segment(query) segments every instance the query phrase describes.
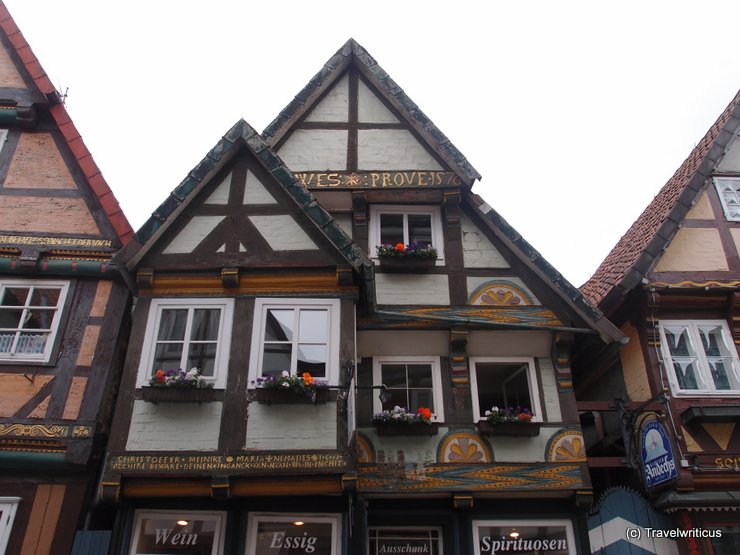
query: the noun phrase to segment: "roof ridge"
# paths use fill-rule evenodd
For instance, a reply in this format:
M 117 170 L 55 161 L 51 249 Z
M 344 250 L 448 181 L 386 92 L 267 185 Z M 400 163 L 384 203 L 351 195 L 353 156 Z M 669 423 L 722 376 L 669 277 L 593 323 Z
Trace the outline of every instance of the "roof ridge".
M 68 113 L 60 95 L 46 73 L 2 0 L 0 0 L 0 26 L 34 84 L 47 99 L 50 114 L 61 132 L 82 172 L 97 198 L 103 211 L 122 244 L 126 243 L 133 235 L 133 230 L 110 187 L 106 181 Z

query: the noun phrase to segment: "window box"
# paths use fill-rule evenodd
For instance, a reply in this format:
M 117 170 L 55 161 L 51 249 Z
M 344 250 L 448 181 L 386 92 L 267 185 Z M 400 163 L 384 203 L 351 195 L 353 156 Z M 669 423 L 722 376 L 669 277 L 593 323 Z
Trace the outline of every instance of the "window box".
M 176 403 L 208 403 L 214 401 L 214 390 L 211 388 L 188 388 L 166 387 L 143 387 L 141 390 L 141 399 L 148 402 L 157 403 L 161 402 Z
M 437 425 L 420 422 L 414 423 L 392 424 L 382 424 L 378 423 L 374 424 L 378 435 L 383 436 L 433 436 L 437 435 L 438 431 Z
M 483 419 L 476 424 L 479 434 L 489 436 L 510 436 L 531 437 L 538 436 L 540 432 L 541 422 L 505 423 L 501 423 L 495 424 Z
M 295 392 L 290 390 L 284 391 L 277 389 L 256 388 L 255 390 L 255 399 L 258 403 L 270 405 L 273 404 L 326 404 L 329 399 L 329 389 L 317 389 L 311 392 L 305 394 Z
M 433 269 L 436 265 L 436 258 L 428 258 L 405 256 L 380 256 L 378 259 L 380 263 L 380 267 L 384 270 L 391 272 L 425 272 Z

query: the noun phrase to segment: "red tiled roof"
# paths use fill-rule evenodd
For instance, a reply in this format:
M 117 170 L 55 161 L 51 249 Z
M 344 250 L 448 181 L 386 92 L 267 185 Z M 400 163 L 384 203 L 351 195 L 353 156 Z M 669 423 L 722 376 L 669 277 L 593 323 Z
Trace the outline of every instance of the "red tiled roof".
M 706 177 L 700 173 L 701 164 L 708 160 L 710 152 L 717 142 L 728 122 L 733 116 L 737 118 L 740 111 L 740 90 L 724 111 L 683 163 L 606 257 L 593 275 L 580 289 L 584 296 L 593 303 L 606 311 L 608 307 L 601 306 L 606 297 L 618 286 L 622 286 L 625 291 L 633 287 L 634 283 L 625 283 L 626 278 L 631 277 L 633 281 L 644 276 L 647 272 L 662 248 L 669 240 L 679 221 L 669 217 L 678 215 L 673 213 L 681 196 L 697 178 L 704 184 Z M 723 137 L 725 144 L 730 137 Z M 661 245 L 651 244 L 655 241 Z M 685 213 L 679 216 L 682 220 Z
M 71 150 L 79 166 L 99 200 L 103 210 L 122 244 L 126 243 L 133 235 L 133 231 L 115 196 L 99 170 L 63 104 L 52 100 L 49 110 Z M 4 3 L 0 0 L 0 26 L 40 92 L 50 99 L 60 98 L 59 94 L 17 26 Z

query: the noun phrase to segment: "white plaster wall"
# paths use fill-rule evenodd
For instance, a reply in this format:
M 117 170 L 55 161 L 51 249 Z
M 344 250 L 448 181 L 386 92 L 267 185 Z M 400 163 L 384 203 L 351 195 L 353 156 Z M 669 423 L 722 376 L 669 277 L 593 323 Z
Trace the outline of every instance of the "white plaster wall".
M 393 114 L 371 90 L 359 79 L 358 86 L 358 121 L 364 123 L 398 123 L 398 119 Z
M 285 251 L 288 250 L 318 250 L 317 246 L 294 219 L 291 215 L 253 215 L 248 217 L 249 220 L 268 243 L 272 249 Z
M 450 305 L 448 279 L 447 275 L 417 274 L 375 274 L 377 303 L 391 305 Z
M 544 408 L 545 413 L 544 418 L 547 422 L 562 422 L 562 415 L 557 388 L 557 385 L 554 367 L 550 358 L 540 358 L 537 360 L 540 370 L 540 376 L 541 380 L 540 389 L 543 395 L 544 401 Z
M 361 331 L 357 333 L 357 351 L 359 357 L 365 357 L 382 355 L 387 356 L 418 356 L 422 355 L 435 356 L 449 356 L 449 332 L 440 330 L 430 331 L 394 331 Z
M 552 333 L 548 331 L 491 331 L 483 330 L 481 331 L 471 331 L 468 336 L 467 351 L 470 357 L 550 357 L 552 342 Z
M 740 141 L 738 141 L 736 136 L 733 140 L 732 145 L 716 168 L 719 171 L 740 171 Z
M 437 162 L 409 131 L 400 129 L 369 129 L 358 131 L 358 170 L 444 170 Z
M 461 219 L 463 258 L 465 267 L 476 268 L 486 267 L 495 268 L 508 268 L 509 265 L 501 254 L 488 239 L 482 231 L 478 229 L 472 221 L 467 217 L 464 214 Z
M 170 243 L 163 251 L 164 254 L 189 253 L 193 251 L 197 246 L 224 218 L 224 216 L 196 216 L 191 219 L 182 230 Z
M 713 228 L 681 228 L 671 242 L 668 248 L 659 260 L 655 268 L 655 272 L 676 271 L 728 271 L 728 266 L 718 230 Z
M 243 204 L 248 205 L 275 204 L 278 202 L 272 195 L 250 170 L 248 171 L 246 177 L 246 182 L 243 200 Z
M 347 141 L 347 130 L 326 130 L 316 129 L 314 130 L 295 130 L 287 141 L 283 144 L 278 153 L 286 165 L 293 171 L 324 171 L 328 170 L 341 171 L 346 169 Z
M 206 201 L 205 204 L 211 204 L 224 205 L 228 203 L 232 175 L 231 171 L 216 188 Z
M 134 406 L 126 447 L 130 451 L 209 451 L 217 449 L 220 429 L 222 406 L 222 402 L 202 403 L 152 403 L 136 400 Z
M 333 214 L 334 220 L 347 235 L 351 238 L 352 236 L 352 215 L 348 214 Z
M 340 79 L 326 95 L 306 117 L 305 121 L 310 122 L 348 122 L 349 91 L 348 84 L 348 76 L 346 75 Z
M 250 450 L 304 450 L 337 449 L 337 404 L 332 402 L 321 405 L 268 405 L 256 403 L 249 403 L 245 449 Z

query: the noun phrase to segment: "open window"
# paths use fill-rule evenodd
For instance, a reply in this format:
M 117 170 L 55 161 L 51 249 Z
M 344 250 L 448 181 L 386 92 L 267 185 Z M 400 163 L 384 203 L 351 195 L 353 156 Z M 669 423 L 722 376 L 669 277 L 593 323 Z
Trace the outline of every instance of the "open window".
M 139 386 L 145 385 L 157 370 L 170 370 L 198 368 L 203 377 L 213 382 L 215 387 L 223 388 L 226 382 L 233 313 L 233 299 L 152 299 L 143 346 L 139 377 Z
M 376 397 L 374 401 L 374 412 L 379 412 L 383 410 L 391 410 L 396 406 L 408 409 L 412 413 L 422 407 L 430 409 L 436 417 L 435 421 L 440 422 L 444 421 L 440 365 L 439 357 L 410 356 L 406 357 L 387 356 L 373 358 L 373 370 L 374 382 L 376 386 L 385 385 L 390 393 L 390 397 L 386 402 L 382 402 Z
M 263 377 L 278 376 L 286 370 L 290 375 L 301 375 L 307 372 L 313 377 L 325 380 L 332 385 L 337 385 L 339 378 L 339 347 L 340 301 L 335 299 L 264 298 L 256 300 L 251 348 L 249 383 Z
M 406 245 L 416 244 L 420 246 L 430 245 L 437 250 L 437 264 L 444 264 L 444 245 L 440 211 L 439 207 L 429 206 L 402 206 L 372 205 L 370 209 L 370 221 L 369 254 L 371 258 L 377 259 L 377 247 L 384 244 L 395 245 L 399 243 Z
M 47 281 L 9 280 L 0 282 L 0 361 L 23 362 L 49 362 L 60 325 L 63 309 L 69 286 L 69 282 Z
M 671 385 L 675 394 L 726 395 L 740 395 L 740 375 L 738 371 L 738 355 L 725 320 L 664 320 L 660 322 L 661 349 Z
M 473 412 L 475 421 L 485 418 L 485 413 L 493 408 L 504 409 L 511 407 L 517 407 L 528 408 L 533 414 L 533 421 L 542 422 L 542 417 L 536 373 L 533 358 L 496 358 L 470 357 L 471 375 L 471 390 L 473 397 Z

